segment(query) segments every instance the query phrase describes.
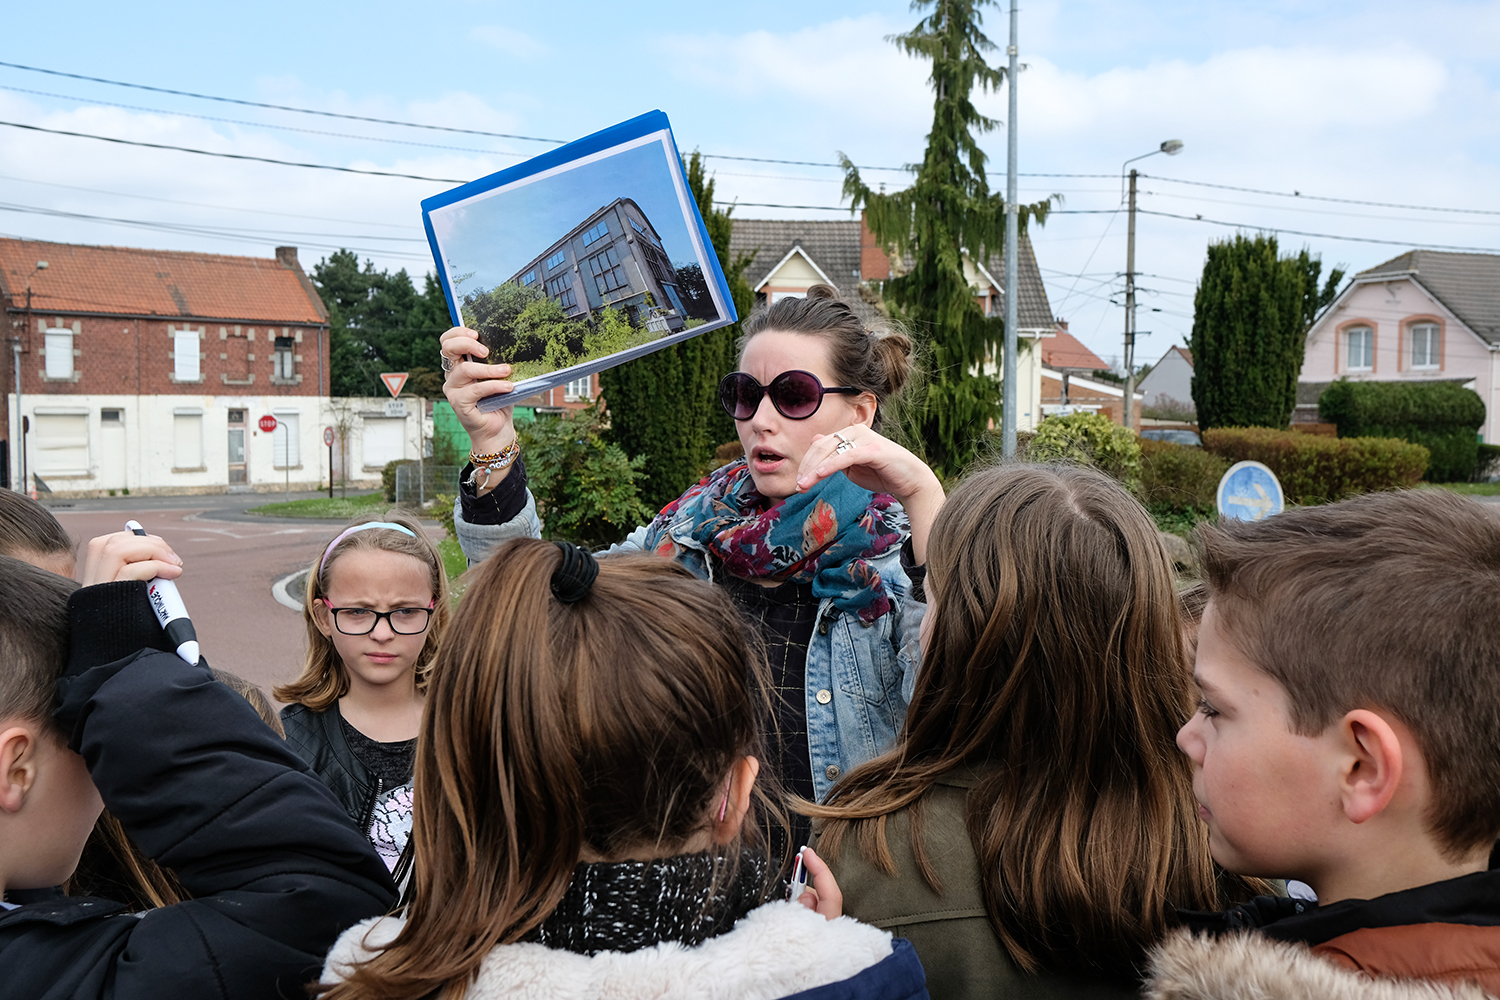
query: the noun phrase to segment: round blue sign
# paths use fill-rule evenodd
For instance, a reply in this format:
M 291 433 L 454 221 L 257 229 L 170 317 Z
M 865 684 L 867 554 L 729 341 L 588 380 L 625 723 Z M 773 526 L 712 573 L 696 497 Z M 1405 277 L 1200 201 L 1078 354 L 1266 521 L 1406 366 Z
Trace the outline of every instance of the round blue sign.
M 1217 508 L 1221 516 L 1246 521 L 1257 521 L 1284 511 L 1284 495 L 1280 484 L 1273 472 L 1261 462 L 1242 461 L 1232 466 L 1221 479 L 1217 492 Z

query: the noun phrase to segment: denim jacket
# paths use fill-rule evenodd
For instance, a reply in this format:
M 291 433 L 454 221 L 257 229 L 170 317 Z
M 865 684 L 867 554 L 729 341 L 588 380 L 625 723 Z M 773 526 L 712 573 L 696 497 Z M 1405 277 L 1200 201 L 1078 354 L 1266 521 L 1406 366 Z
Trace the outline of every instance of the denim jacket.
M 834 608 L 831 598 L 820 601 L 816 630 L 808 646 L 804 691 L 813 782 L 816 798 L 821 801 L 843 773 L 889 749 L 904 719 L 920 662 L 919 627 L 927 605 L 915 599 L 910 581 L 900 563 L 900 546 L 893 546 L 883 555 L 871 560 L 891 594 L 892 610 L 866 627 L 857 616 Z M 518 517 L 504 525 L 476 525 L 463 521 L 461 504 L 455 503 L 455 532 L 470 565 L 482 560 L 497 543 L 516 536 L 540 537 L 541 527 L 531 497 Z M 691 537 L 691 516 L 686 514 L 667 529 L 680 550 L 676 560 L 700 578 L 713 582 L 714 565 L 704 548 Z M 599 556 L 622 552 L 643 552 L 647 526 L 642 526 Z

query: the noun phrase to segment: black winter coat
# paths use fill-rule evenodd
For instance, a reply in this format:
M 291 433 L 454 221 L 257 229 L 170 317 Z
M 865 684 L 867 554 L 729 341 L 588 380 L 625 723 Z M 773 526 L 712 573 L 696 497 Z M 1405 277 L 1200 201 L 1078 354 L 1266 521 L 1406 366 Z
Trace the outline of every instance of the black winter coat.
M 150 611 L 143 583 L 115 583 L 82 589 L 71 597 L 72 649 L 55 717 L 87 764 L 104 802 L 146 854 L 174 870 L 194 899 L 134 916 L 109 900 L 56 896 L 0 913 L 0 999 L 218 997 L 227 1000 L 306 996 L 301 986 L 319 973 L 324 955 L 343 928 L 389 909 L 396 897 L 385 867 L 330 793 L 238 694 L 215 680 L 204 663 L 191 667 L 173 653 Z
M 354 755 L 343 732 L 339 707 L 336 702 L 323 712 L 317 712 L 299 704 L 289 705 L 280 712 L 287 743 L 331 790 L 361 832 L 369 832 L 376 802 L 384 787 L 381 779 Z

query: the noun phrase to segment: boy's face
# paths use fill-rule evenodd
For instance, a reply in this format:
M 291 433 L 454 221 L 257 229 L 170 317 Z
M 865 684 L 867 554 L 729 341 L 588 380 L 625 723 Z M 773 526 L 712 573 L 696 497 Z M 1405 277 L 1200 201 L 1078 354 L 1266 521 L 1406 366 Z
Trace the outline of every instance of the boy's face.
M 1314 883 L 1333 814 L 1342 814 L 1335 770 L 1329 769 L 1323 739 L 1293 733 L 1285 689 L 1229 643 L 1220 632 L 1215 604 L 1209 603 L 1199 632 L 1194 678 L 1201 696 L 1199 709 L 1178 733 L 1177 743 L 1194 763 L 1193 787 L 1201 818 L 1207 823 L 1213 858 L 1229 871 L 1249 875 L 1296 878 Z

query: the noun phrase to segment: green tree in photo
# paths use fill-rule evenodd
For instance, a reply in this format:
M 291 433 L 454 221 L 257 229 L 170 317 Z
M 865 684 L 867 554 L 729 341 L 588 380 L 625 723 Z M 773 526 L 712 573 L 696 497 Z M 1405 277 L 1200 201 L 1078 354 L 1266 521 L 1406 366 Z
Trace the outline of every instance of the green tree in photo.
M 982 262 L 1004 247 L 1006 205 L 1002 195 L 989 192 L 985 170 L 986 157 L 975 136 L 993 129 L 998 122 L 979 113 L 972 100 L 974 89 L 998 90 L 1006 73 L 984 61 L 995 46 L 981 31 L 981 9 L 993 0 L 914 0 L 913 9 L 933 9 L 912 31 L 888 39 L 912 55 L 931 61 L 930 84 L 934 92 L 933 119 L 926 150 L 910 187 L 887 195 L 871 190 L 847 155 L 839 154 L 845 173 L 843 192 L 853 210 L 864 208 L 866 221 L 877 241 L 897 260 L 911 256 L 910 270 L 885 282 L 883 295 L 894 316 L 904 321 L 925 346 L 930 369 L 924 407 L 912 412 L 910 434 L 940 476 L 956 475 L 974 458 L 988 428 L 1001 417 L 1001 387 L 997 377 L 983 373 L 984 362 L 1001 357 L 1004 320 L 986 316 L 964 274 L 963 256 Z M 1017 207 L 1022 231 L 1030 220 L 1043 225 L 1056 195 L 1043 201 Z
M 738 323 L 664 349 L 601 373 L 601 386 L 610 416 L 609 439 L 630 454 L 645 457 L 641 496 L 655 510 L 675 498 L 703 472 L 718 445 L 736 439 L 734 424 L 717 403 L 718 381 L 736 367 Z M 685 160 L 685 173 L 726 278 L 739 316 L 744 317 L 754 305 L 754 293 L 742 275 L 753 257 L 730 258 L 729 245 L 732 226 L 730 211 L 713 208 L 714 182 L 706 173 L 701 155 L 695 152 Z M 705 282 L 700 293 L 691 290 L 691 279 L 683 284 L 689 296 L 708 294 Z M 696 306 L 683 302 L 691 314 Z
M 1189 345 L 1193 355 L 1192 394 L 1200 427 L 1286 427 L 1296 403 L 1296 383 L 1303 363 L 1306 332 L 1319 311 L 1333 299 L 1344 271 L 1334 268 L 1320 290 L 1321 261 L 1304 249 L 1298 256 L 1279 257 L 1276 237 L 1263 234 L 1250 238 L 1240 235 L 1210 245 L 1194 303 L 1194 321 Z

